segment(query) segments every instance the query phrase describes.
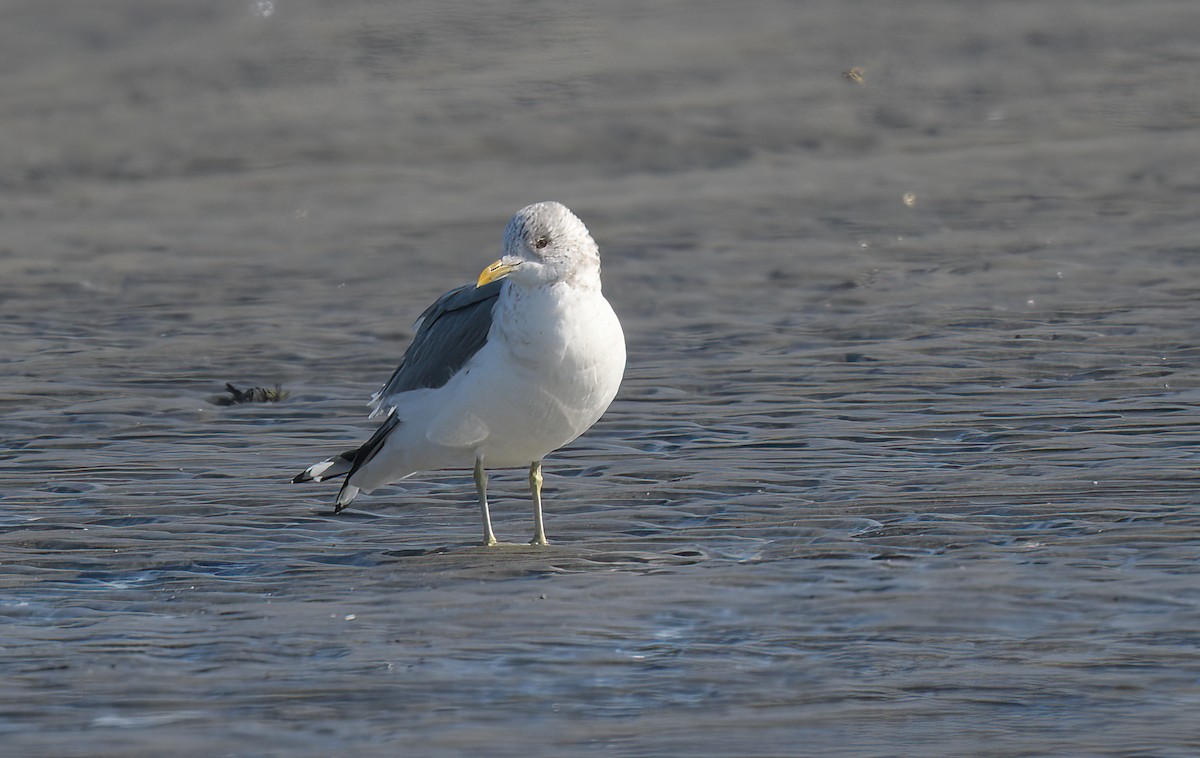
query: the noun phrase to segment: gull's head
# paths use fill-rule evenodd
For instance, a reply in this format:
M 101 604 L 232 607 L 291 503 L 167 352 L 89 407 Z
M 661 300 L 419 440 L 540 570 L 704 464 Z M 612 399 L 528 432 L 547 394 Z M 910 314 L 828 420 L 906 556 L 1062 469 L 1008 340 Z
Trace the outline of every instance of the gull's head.
M 500 259 L 483 270 L 476 286 L 507 276 L 515 282 L 528 286 L 567 282 L 578 285 L 599 284 L 599 259 L 598 248 L 583 222 L 565 206 L 556 202 L 541 202 L 526 207 L 517 212 L 508 223 L 504 235 L 504 254 Z

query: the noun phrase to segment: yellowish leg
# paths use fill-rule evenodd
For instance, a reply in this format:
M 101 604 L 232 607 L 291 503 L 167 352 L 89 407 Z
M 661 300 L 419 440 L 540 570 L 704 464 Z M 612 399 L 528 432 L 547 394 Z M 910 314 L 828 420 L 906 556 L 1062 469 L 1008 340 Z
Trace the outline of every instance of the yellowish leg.
M 497 542 L 492 529 L 486 491 L 488 478 L 483 466 L 482 458 L 477 458 L 474 470 L 474 477 L 482 516 L 483 528 L 483 546 L 495 546 Z
M 541 460 L 531 464 L 529 472 L 529 482 L 534 508 L 534 516 L 535 534 L 530 544 L 544 546 L 548 544 L 544 529 L 541 496 L 541 489 L 543 481 Z

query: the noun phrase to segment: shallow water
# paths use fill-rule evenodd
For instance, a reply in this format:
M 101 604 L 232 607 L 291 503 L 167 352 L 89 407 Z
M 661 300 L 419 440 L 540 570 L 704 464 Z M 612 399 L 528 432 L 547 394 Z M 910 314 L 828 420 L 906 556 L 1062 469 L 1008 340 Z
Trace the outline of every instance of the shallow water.
M 39 1 L 10 2 L 0 32 L 4 157 L 0 170 L 0 359 L 3 363 L 0 519 L 0 743 L 6 755 L 376 755 L 1193 754 L 1200 749 L 1200 543 L 1197 301 L 1200 8 L 1193 3 L 727 3 L 459 5 L 369 2 L 112 2 L 50 15 Z M 606 292 L 624 321 L 631 361 L 621 395 L 597 428 L 546 462 L 548 548 L 481 549 L 469 472 L 432 472 L 330 514 L 335 487 L 289 485 L 297 470 L 370 434 L 365 400 L 390 374 L 424 305 L 495 258 L 504 221 L 524 203 L 561 199 L 588 223 L 604 252 Z M 522 472 L 495 472 L 493 513 L 500 539 L 524 542 L 532 529 Z M 213 403 L 226 381 L 287 389 L 284 402 L 226 407 Z

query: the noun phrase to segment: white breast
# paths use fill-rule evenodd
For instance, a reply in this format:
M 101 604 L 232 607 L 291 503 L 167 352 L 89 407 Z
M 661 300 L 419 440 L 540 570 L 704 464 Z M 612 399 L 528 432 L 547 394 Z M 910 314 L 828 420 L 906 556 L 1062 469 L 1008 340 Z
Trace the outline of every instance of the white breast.
M 427 438 L 439 445 L 470 449 L 484 456 L 485 466 L 525 466 L 577 438 L 600 418 L 617 392 L 625 366 L 625 345 L 620 323 L 598 288 L 582 290 L 560 283 L 552 286 L 514 292 L 499 305 L 488 341 L 452 383 L 461 384 L 460 398 L 475 398 L 466 403 L 448 402 L 427 429 Z

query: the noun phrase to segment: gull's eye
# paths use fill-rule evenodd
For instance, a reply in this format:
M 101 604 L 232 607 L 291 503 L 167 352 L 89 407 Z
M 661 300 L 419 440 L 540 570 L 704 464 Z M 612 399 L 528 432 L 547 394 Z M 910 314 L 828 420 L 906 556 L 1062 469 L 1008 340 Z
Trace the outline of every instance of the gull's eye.
M 539 250 L 543 249 L 547 247 L 549 243 L 549 239 L 544 236 L 538 236 L 534 241 L 534 247 Z

